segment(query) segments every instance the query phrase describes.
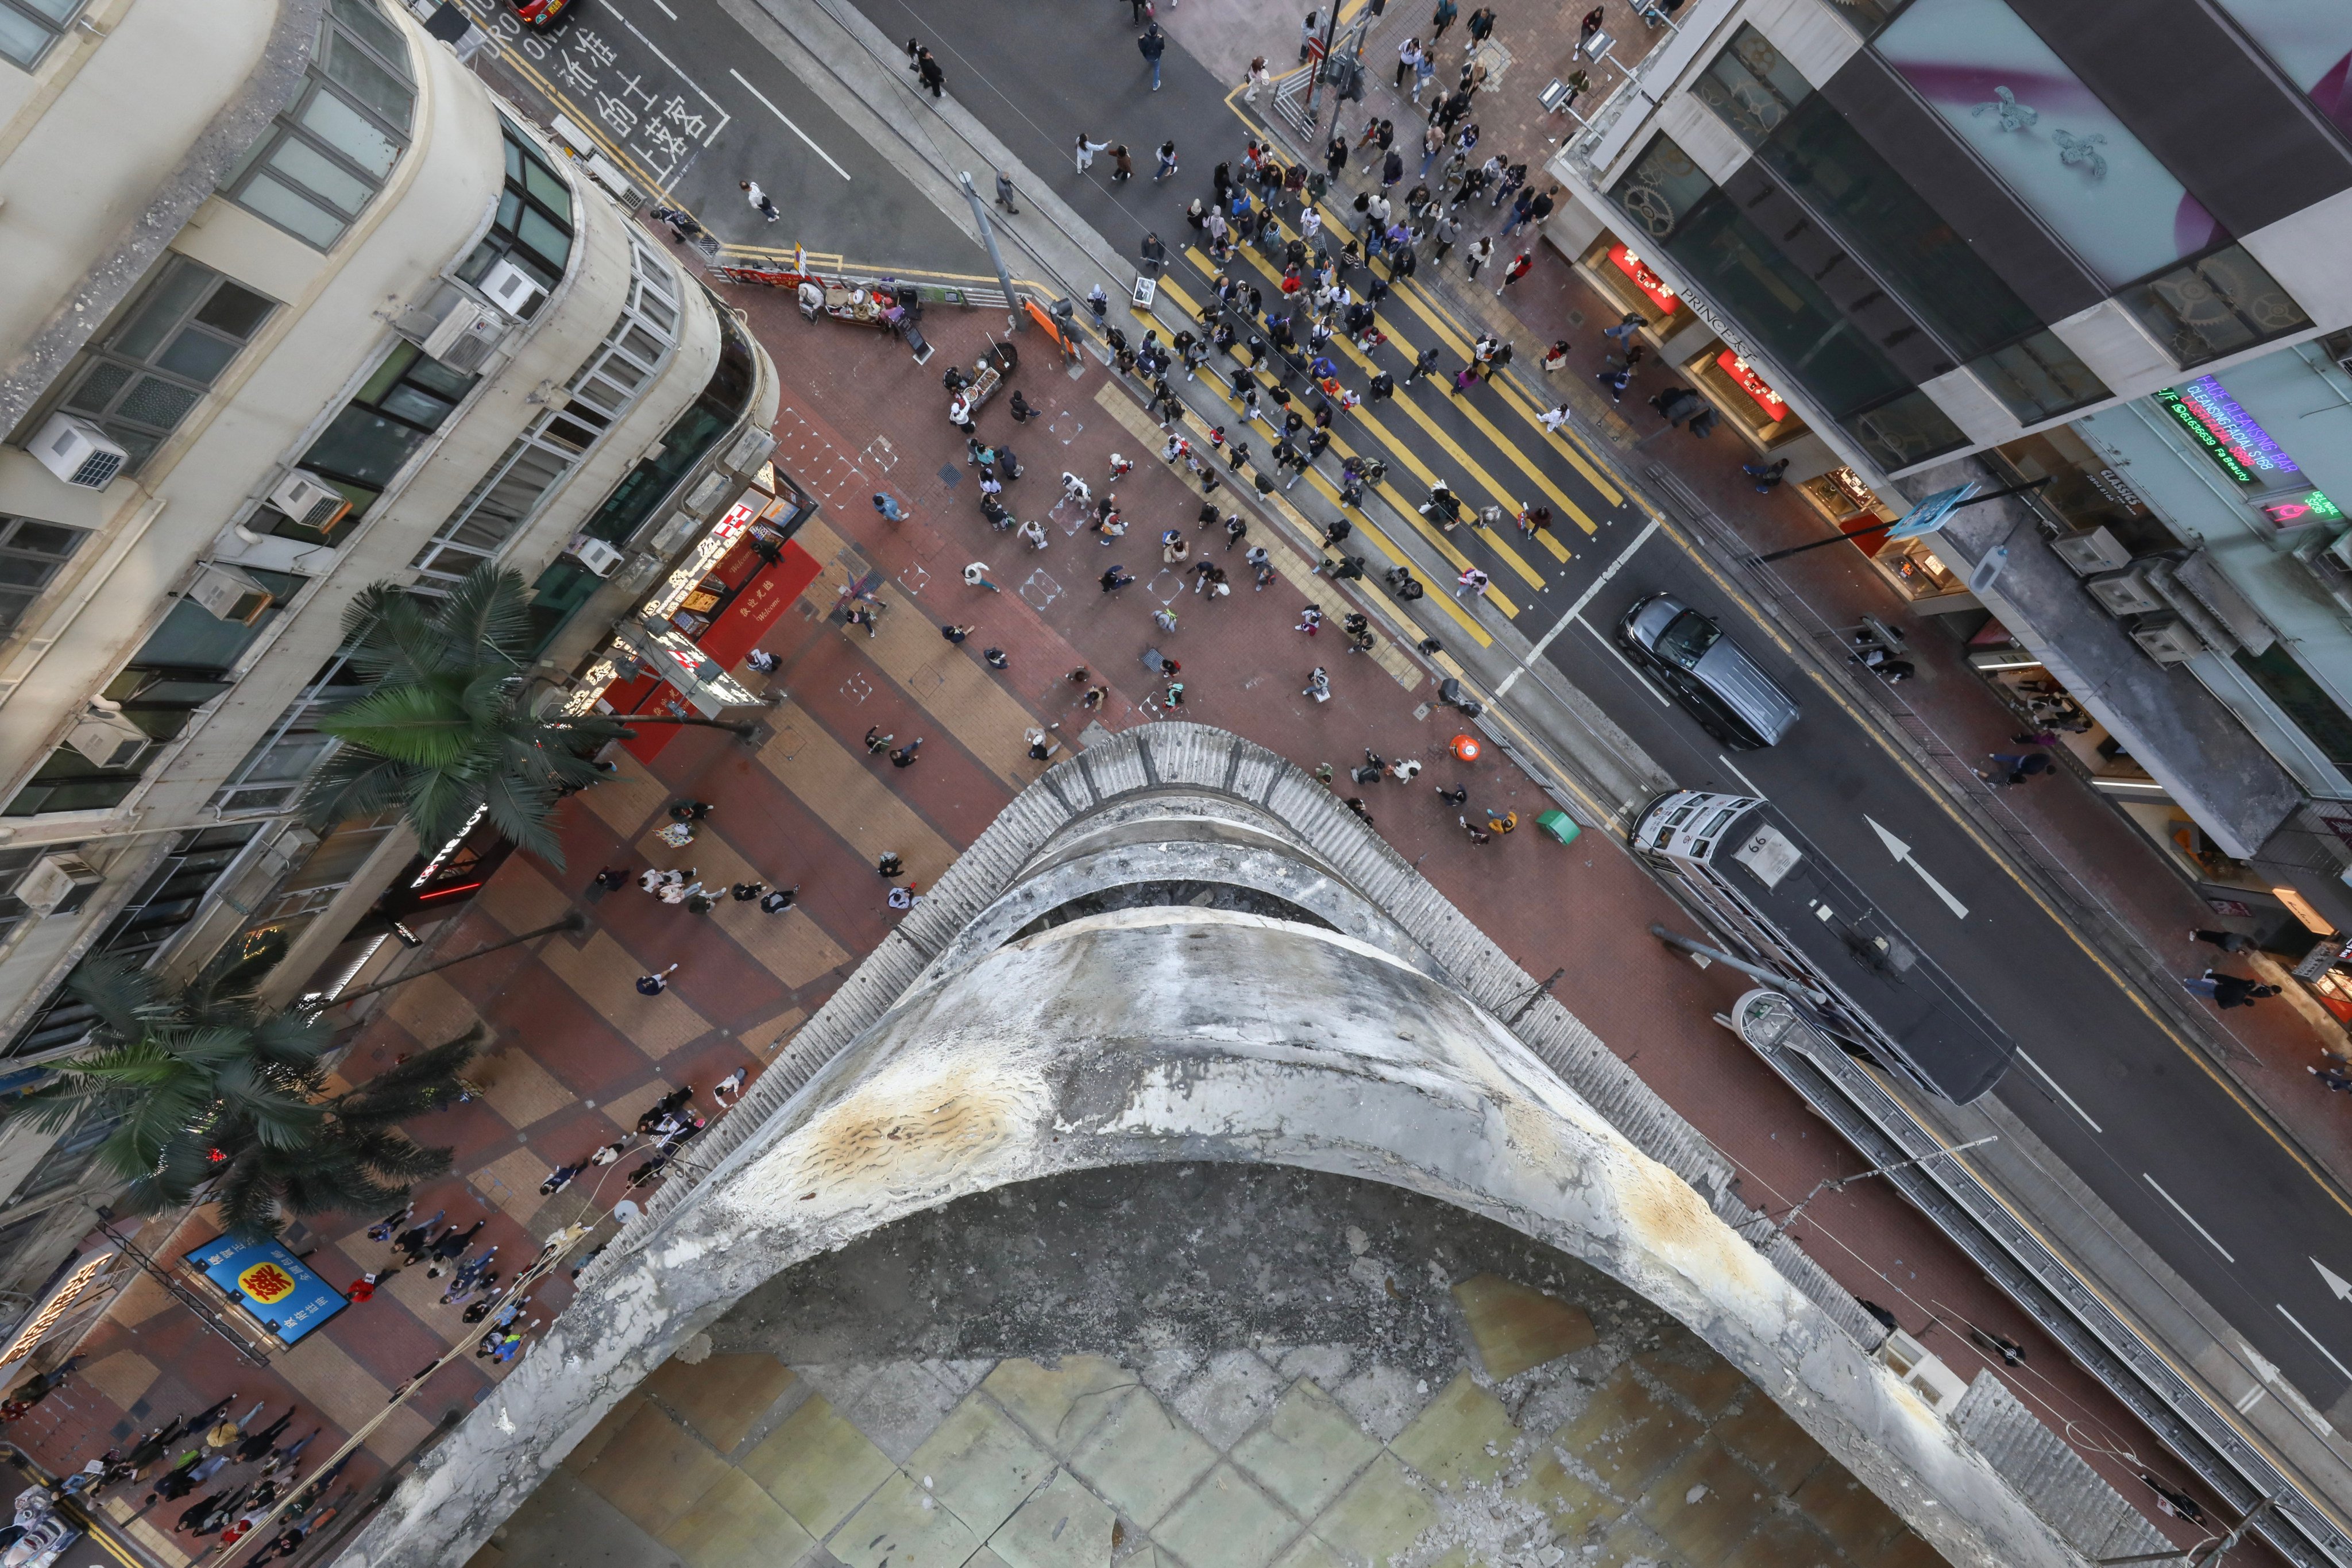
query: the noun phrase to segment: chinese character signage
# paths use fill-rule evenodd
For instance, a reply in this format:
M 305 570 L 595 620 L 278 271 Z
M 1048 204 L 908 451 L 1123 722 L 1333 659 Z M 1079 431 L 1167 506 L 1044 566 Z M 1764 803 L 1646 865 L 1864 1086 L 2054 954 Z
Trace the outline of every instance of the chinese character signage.
M 188 1260 L 236 1305 L 288 1345 L 294 1343 L 348 1305 L 345 1298 L 301 1264 L 281 1242 L 269 1240 L 255 1243 L 226 1235 L 188 1255 Z

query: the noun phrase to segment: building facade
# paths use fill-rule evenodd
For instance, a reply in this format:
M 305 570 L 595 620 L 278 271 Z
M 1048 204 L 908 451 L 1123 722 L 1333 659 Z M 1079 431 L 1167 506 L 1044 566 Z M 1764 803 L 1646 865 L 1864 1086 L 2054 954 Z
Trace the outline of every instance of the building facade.
M 330 749 L 315 720 L 358 686 L 342 656 L 344 608 L 363 587 L 388 580 L 428 595 L 493 560 L 535 582 L 543 658 L 576 659 L 667 563 L 640 541 L 690 545 L 662 504 L 762 467 L 777 395 L 766 356 L 615 196 L 488 89 L 398 0 L 299 0 L 192 8 L 137 0 L 0 4 L 0 1055 L 17 1087 L 82 1037 L 84 1019 L 60 986 L 94 952 L 189 971 L 233 944 L 285 943 L 274 984 L 289 994 L 323 964 L 418 847 L 394 823 L 348 823 L 323 837 L 294 820 L 301 784 Z M 0 1292 L 36 1295 L 107 1195 L 82 1182 L 96 1129 L 0 1134 Z
M 2083 767 L 2209 897 L 2325 932 L 2352 925 L 2352 521 L 2335 498 L 2352 494 L 2352 12 L 2320 0 L 2160 0 L 2151 6 L 2085 7 L 2045 0 L 1699 0 L 1569 135 L 1550 168 L 1570 195 L 1547 234 L 1608 297 L 1623 306 L 1740 438 L 1842 529 L 1896 519 L 1933 490 L 1972 481 L 1980 492 L 2040 482 L 2021 499 L 1961 511 L 1945 531 L 1871 539 L 1875 562 L 1921 614 L 1960 616 L 1978 663 L 2029 720 L 2054 724 Z

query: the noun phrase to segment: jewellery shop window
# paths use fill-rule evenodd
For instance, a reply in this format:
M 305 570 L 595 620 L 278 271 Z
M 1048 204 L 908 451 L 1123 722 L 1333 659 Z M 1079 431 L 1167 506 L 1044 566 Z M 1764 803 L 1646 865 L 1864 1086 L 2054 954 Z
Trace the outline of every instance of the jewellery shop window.
M 1896 541 L 1884 545 L 1874 557 L 1875 563 L 1914 601 L 1965 592 L 1965 580 L 1956 574 L 1936 551 L 1934 535 L 1924 538 Z
M 1881 500 L 1853 468 L 1842 465 L 1800 483 L 1800 490 L 1819 508 L 1832 523 L 1846 523 L 1867 514 L 1876 514 Z
M 1662 340 L 1671 336 L 1696 318 L 1677 293 L 1639 255 L 1622 241 L 1605 234 L 1581 258 L 1581 265 L 1591 280 L 1620 314 L 1635 313 L 1643 317 L 1652 333 Z M 1617 324 L 1612 321 L 1595 324 L 1603 327 Z
M 1717 342 L 1685 364 L 1685 371 L 1755 446 L 1765 450 L 1807 429 L 1770 384 L 1735 351 Z

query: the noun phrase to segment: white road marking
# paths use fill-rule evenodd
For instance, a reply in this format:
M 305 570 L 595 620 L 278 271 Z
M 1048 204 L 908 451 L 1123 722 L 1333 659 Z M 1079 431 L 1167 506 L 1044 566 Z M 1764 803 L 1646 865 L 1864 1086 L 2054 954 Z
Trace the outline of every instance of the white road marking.
M 1928 873 L 1912 856 L 1910 847 L 1872 818 L 1865 816 L 1867 822 L 1896 861 L 1908 866 L 1957 918 L 1965 920 L 1969 912 L 1967 907 Z
M 658 58 L 717 110 L 720 119 L 703 142 L 706 148 L 714 143 L 718 135 L 731 120 L 731 114 L 653 43 L 648 37 L 612 6 L 609 0 L 602 0 L 602 9 L 611 13 Z
M 1659 689 L 1655 680 L 1633 664 L 1616 645 L 1613 637 L 1579 617 L 1578 623 L 1585 627 L 1603 647 L 1633 674 L 1639 688 L 1670 709 L 1674 706 L 1672 700 Z
M 2227 1260 L 2235 1263 L 2235 1258 L 2200 1224 L 2150 1175 L 2143 1172 L 2144 1180 L 2191 1226 Z
M 2041 1078 L 2057 1096 L 2096 1132 L 2104 1135 L 2104 1129 L 2027 1053 L 2021 1047 L 2016 1054 L 2035 1074 Z
M 2329 1289 L 2340 1301 L 2352 1299 L 2352 1282 L 2338 1275 L 2313 1257 L 2311 1260 Z
M 1766 798 L 1765 793 L 1725 755 L 1719 752 L 1718 759 L 1723 764 L 1727 769 L 1746 785 L 1751 794 L 1760 799 Z
M 661 0 L 652 0 L 653 4 L 667 16 L 674 21 L 677 19 L 677 14 Z
M 2277 1304 L 2277 1310 L 2333 1364 L 2348 1378 L 2352 1380 L 2352 1367 L 2348 1367 L 2331 1352 L 2282 1304 Z
M 1625 563 L 1660 528 L 1659 521 L 1654 517 L 1635 537 L 1600 574 L 1553 626 L 1538 640 L 1519 665 L 1507 674 L 1493 693 L 1497 700 L 1506 694 L 1517 679 L 1568 626 L 1578 619 L 1582 610 Z
M 804 132 L 739 72 L 730 68 L 730 74 L 764 106 L 768 108 L 781 121 L 830 165 L 846 182 L 853 177 Z

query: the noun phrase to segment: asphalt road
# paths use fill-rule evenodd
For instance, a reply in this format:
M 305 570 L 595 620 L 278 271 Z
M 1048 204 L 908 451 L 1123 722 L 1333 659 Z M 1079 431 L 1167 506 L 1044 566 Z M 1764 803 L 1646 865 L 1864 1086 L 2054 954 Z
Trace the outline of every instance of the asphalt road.
M 982 249 L 845 121 L 831 105 L 714 0 L 575 0 L 572 19 L 547 35 L 522 28 L 500 0 L 457 0 L 493 37 L 500 58 L 491 71 L 582 129 L 656 202 L 685 207 L 723 241 L 789 251 L 795 244 L 871 268 L 986 273 Z M 779 210 L 779 221 L 767 223 L 739 187 L 743 179 L 759 184 Z
M 1531 639 L 1551 635 L 1538 673 L 1580 688 L 1683 784 L 1763 793 L 2018 1039 L 2028 1059 L 1994 1092 L 2322 1411 L 2352 1421 L 2352 1308 L 2334 1298 L 2314 1263 L 2352 1278 L 2352 1217 L 2205 1066 L 2135 1003 L 2126 990 L 1900 766 L 1865 721 L 1754 619 L 1674 529 L 1649 529 L 1646 515 L 1565 440 L 1544 436 L 1531 404 L 1481 386 L 1459 402 L 1428 382 L 1339 423 L 1337 447 L 1387 456 L 1392 504 L 1432 544 L 1492 575 L 1489 603 L 1457 616 L 1457 635 L 1477 639 L 1479 621 L 1507 616 Z M 1153 93 L 1127 5 L 1114 0 L 862 0 L 865 13 L 891 38 L 920 37 L 944 62 L 950 90 L 1123 253 L 1156 229 L 1177 257 L 1167 281 L 1179 300 L 1207 296 L 1206 260 L 1184 249 L 1183 204 L 1207 192 L 1213 162 L 1238 154 L 1241 130 L 1220 80 L 1172 43 Z M 751 171 L 794 215 L 813 249 L 881 246 L 906 266 L 944 220 L 712 3 L 690 0 L 672 17 L 658 0 L 589 0 L 583 22 L 659 50 L 676 77 L 737 118 L 677 156 L 674 184 L 724 237 L 761 244 L 756 218 L 726 218 L 739 169 Z M 1799 701 L 1805 715 L 1786 743 L 1769 752 L 1727 754 L 1622 658 L 1610 639 L 1616 620 L 1635 598 L 1664 588 L 1716 616 Z M 1472 504 L 1550 504 L 1559 548 L 1464 530 L 1442 538 L 1413 511 L 1433 478 L 1448 480 Z M 1436 343 L 1452 370 L 1467 339 L 1415 285 L 1381 316 L 1391 341 L 1373 358 L 1401 378 L 1417 349 Z M 1129 146 L 1138 174 L 1118 184 L 1107 156 L 1082 174 L 1069 152 L 1078 133 Z M 1873 822 L 1894 833 L 1966 912 L 1958 913 L 1885 847 Z M 1181 173 L 1155 186 L 1153 148 L 1176 140 Z M 845 182 L 778 122 L 785 115 L 853 176 Z M 1368 524 L 1356 536 L 1379 570 L 1398 551 Z M 1246 258 L 1234 271 L 1277 300 L 1274 268 Z M 1370 367 L 1349 356 L 1341 377 L 1360 391 Z M 1364 178 L 1360 154 L 1344 195 Z

